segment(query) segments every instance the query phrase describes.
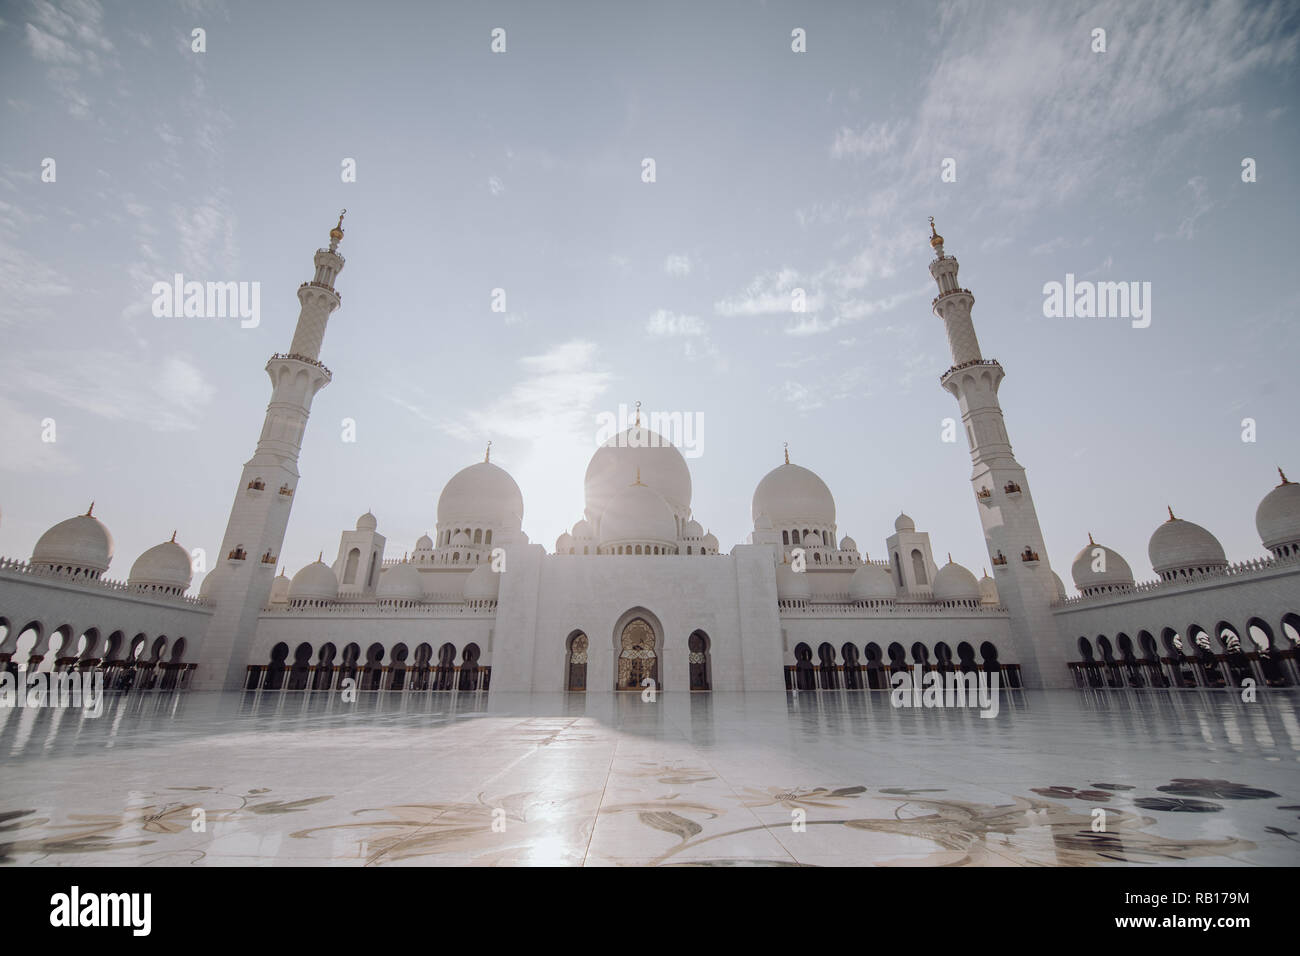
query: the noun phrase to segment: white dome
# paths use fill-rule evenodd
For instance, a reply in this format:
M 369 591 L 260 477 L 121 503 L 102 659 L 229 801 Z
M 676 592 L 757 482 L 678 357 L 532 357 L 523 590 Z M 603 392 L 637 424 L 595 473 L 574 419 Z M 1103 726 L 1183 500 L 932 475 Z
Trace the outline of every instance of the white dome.
M 896 600 L 897 591 L 892 577 L 888 571 L 878 565 L 866 564 L 859 567 L 853 573 L 850 584 L 850 593 L 854 600 Z
M 312 601 L 331 601 L 338 597 L 338 581 L 332 569 L 320 560 L 302 568 L 291 580 L 289 595 L 291 601 L 307 600 Z
M 708 531 L 701 540 L 702 547 L 710 551 L 716 552 L 720 546 L 717 537 Z
M 689 514 L 692 495 L 692 484 L 689 469 L 680 451 L 659 434 L 643 427 L 633 427 L 611 438 L 595 452 L 587 468 L 584 481 L 586 517 L 594 521 L 599 519 L 610 504 L 639 473 L 639 480 L 660 495 L 677 514 Z
M 831 526 L 835 521 L 835 503 L 830 491 L 819 476 L 802 466 L 786 463 L 772 470 L 759 483 L 752 498 L 752 517 L 756 524 L 761 516 L 766 515 L 778 526 L 787 522 L 813 523 Z
M 1134 577 L 1129 565 L 1122 556 L 1110 548 L 1096 544 L 1090 540 L 1090 544 L 1081 550 L 1074 558 L 1071 570 L 1073 582 L 1081 592 L 1097 588 L 1131 587 L 1134 583 Z M 1104 570 L 1093 571 L 1093 564 L 1098 557 L 1104 559 Z M 1099 556 L 1095 554 L 1098 549 L 1103 553 Z
M 1265 548 L 1270 550 L 1283 546 L 1300 542 L 1300 483 L 1288 481 L 1279 469 L 1283 482 L 1270 491 L 1259 503 L 1255 519 L 1257 531 Z
M 188 588 L 192 579 L 192 567 L 189 553 L 173 539 L 148 549 L 139 556 L 132 566 L 128 579 L 128 585 L 132 587 L 146 587 L 177 588 L 182 592 Z
M 416 551 L 425 551 L 432 550 L 433 546 L 432 538 L 426 533 L 417 540 L 416 547 Z
M 995 606 L 1000 605 L 1000 599 L 995 580 L 986 573 L 978 580 L 981 598 L 981 604 Z
M 1056 599 L 1059 600 L 1065 600 L 1068 595 L 1065 587 L 1061 579 L 1057 573 L 1053 570 L 1052 575 Z
M 840 550 L 854 552 L 859 550 L 855 540 L 846 535 L 841 541 L 839 547 Z
M 694 539 L 699 538 L 703 535 L 703 528 L 698 521 L 692 519 L 687 521 L 683 528 L 682 537 Z
M 376 591 L 379 599 L 418 601 L 423 597 L 422 576 L 413 564 L 403 561 L 386 569 L 380 576 Z
M 980 601 L 982 596 L 979 583 L 971 571 L 960 565 L 950 561 L 937 571 L 932 587 L 934 599 L 939 602 L 956 601 Z
M 599 523 L 601 546 L 624 543 L 653 543 L 676 546 L 676 521 L 671 508 L 661 495 L 645 484 L 632 484 L 625 487 L 605 508 Z
M 915 524 L 912 518 L 905 513 L 900 513 L 895 522 L 895 528 L 896 532 L 915 532 Z
M 513 478 L 504 470 L 489 462 L 483 461 L 462 469 L 448 481 L 439 498 L 437 509 L 437 520 L 440 527 L 457 522 L 472 523 L 477 522 L 515 531 L 520 530 L 523 513 L 523 502 L 521 493 Z
M 219 565 L 204 575 L 199 588 L 199 598 L 207 600 L 216 600 L 216 590 L 226 571 L 225 566 Z
M 114 548 L 113 539 L 107 528 L 89 512 L 84 515 L 75 516 L 60 522 L 49 529 L 37 540 L 31 559 L 32 564 L 45 566 L 83 569 L 102 573 L 110 564 Z
M 282 572 L 273 579 L 269 603 L 282 605 L 288 603 L 291 580 Z M 211 575 L 207 575 L 204 580 L 200 593 L 203 594 L 203 590 L 206 586 Z
M 484 564 L 476 568 L 466 579 L 464 587 L 464 596 L 466 601 L 483 601 L 496 600 L 499 593 L 501 575 L 491 569 L 490 565 Z
M 1221 568 L 1227 565 L 1226 556 L 1220 543 L 1208 530 L 1194 523 L 1173 517 L 1156 529 L 1149 542 L 1148 552 L 1153 570 L 1158 574 L 1206 568 Z
M 585 518 L 580 520 L 573 526 L 572 533 L 572 537 L 577 540 L 586 540 L 593 539 L 595 535 L 590 523 Z
M 374 532 L 377 527 L 377 518 L 370 512 L 368 511 L 357 519 L 355 527 L 357 531 Z
M 564 554 L 568 552 L 570 548 L 574 547 L 574 539 L 571 534 L 564 532 L 557 538 L 555 546 L 555 552 L 559 554 Z
M 808 578 L 807 572 L 794 572 L 790 565 L 782 563 L 776 567 L 776 584 L 778 599 L 786 600 L 791 599 L 807 599 L 811 594 L 811 584 Z

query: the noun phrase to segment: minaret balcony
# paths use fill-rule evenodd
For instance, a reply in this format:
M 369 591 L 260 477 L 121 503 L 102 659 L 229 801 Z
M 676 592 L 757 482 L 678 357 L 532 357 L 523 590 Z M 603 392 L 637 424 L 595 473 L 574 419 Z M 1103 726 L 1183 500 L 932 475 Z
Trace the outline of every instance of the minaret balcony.
M 279 495 L 287 497 L 291 497 L 293 495 L 294 491 L 285 484 L 282 484 L 278 492 Z
M 1004 493 L 1007 498 L 1019 498 L 1022 494 L 1022 490 L 1018 483 L 1009 480 L 1004 487 Z
M 289 360 L 298 361 L 319 368 L 332 378 L 332 372 L 321 362 L 308 356 L 297 353 L 276 353 L 271 356 L 270 361 L 283 360 Z
M 997 554 L 990 560 L 995 569 L 1007 567 L 1008 560 L 1004 554 L 999 550 Z
M 971 367 L 980 366 L 995 366 L 1000 369 L 1000 363 L 995 359 L 984 359 L 975 359 L 960 363 L 953 366 L 940 376 L 940 381 L 941 385 L 945 384 L 951 375 L 957 372 Z
M 1020 556 L 1022 563 L 1030 565 L 1037 565 L 1040 561 L 1040 555 L 1027 546 Z
M 932 310 L 943 299 L 958 295 L 965 295 L 969 297 L 973 300 L 973 294 L 969 289 L 958 288 L 942 292 L 932 300 Z
M 981 487 L 976 493 L 977 498 L 983 502 L 991 503 L 991 500 L 993 496 L 992 490 L 986 487 Z
M 326 283 L 319 282 L 313 281 L 304 282 L 300 284 L 299 289 L 308 288 L 318 288 L 329 292 L 339 300 L 340 306 L 342 301 L 341 293 L 337 292 L 332 286 Z
M 259 492 L 265 490 L 265 482 L 260 478 L 256 478 L 247 484 L 246 490 L 250 491 Z
M 247 557 L 247 552 L 241 547 L 237 547 L 228 553 L 228 560 L 235 561 L 244 561 Z

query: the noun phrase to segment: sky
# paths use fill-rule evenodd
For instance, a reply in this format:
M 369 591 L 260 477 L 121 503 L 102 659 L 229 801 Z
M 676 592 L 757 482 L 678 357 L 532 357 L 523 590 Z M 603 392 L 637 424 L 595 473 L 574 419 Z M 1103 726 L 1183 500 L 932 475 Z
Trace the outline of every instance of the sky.
M 1300 197 L 1297 79 L 1300 12 L 1289 2 L 934 3 L 185 3 L 181 5 L 0 1 L 0 554 L 25 560 L 44 529 L 95 504 L 117 543 L 108 577 L 124 580 L 136 555 L 169 537 L 214 554 L 270 396 L 264 361 L 289 345 L 313 254 L 346 206 L 342 308 L 331 318 L 321 357 L 335 377 L 313 405 L 282 563 L 292 575 L 370 508 L 398 558 L 435 525 L 438 494 L 453 473 L 491 453 L 522 488 L 525 533 L 547 547 L 583 513 L 583 475 L 603 419 L 625 406 L 689 416 L 700 444 L 691 464 L 694 515 L 728 550 L 750 534 L 752 489 L 783 457 L 818 472 L 836 496 L 838 529 L 877 559 L 901 509 L 931 534 L 936 560 L 988 566 L 964 440 L 943 442 L 943 420 L 959 413 L 937 379 L 952 364 L 942 323 L 930 310 L 929 215 L 960 262 L 983 352 L 1007 370 L 1000 395 L 1014 452 L 1027 470 L 1053 567 L 1064 577 L 1090 532 L 1151 579 L 1145 544 L 1167 508 L 1214 531 L 1233 561 L 1261 555 L 1253 512 L 1284 467 L 1300 477 L 1293 235 Z M 189 280 L 260 283 L 261 321 L 154 316 L 152 286 L 179 272 Z M 1070 273 L 1080 280 L 1151 283 L 1151 320 L 1046 317 L 1043 286 Z

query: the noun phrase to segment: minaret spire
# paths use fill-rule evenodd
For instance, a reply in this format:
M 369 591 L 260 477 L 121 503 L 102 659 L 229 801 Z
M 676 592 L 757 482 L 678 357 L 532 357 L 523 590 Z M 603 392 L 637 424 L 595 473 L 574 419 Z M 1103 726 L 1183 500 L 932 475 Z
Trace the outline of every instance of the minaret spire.
M 975 300 L 971 291 L 958 285 L 958 260 L 945 252 L 943 239 L 931 218 L 929 243 L 935 255 L 928 268 L 939 289 L 931 309 L 944 322 L 953 364 L 940 378 L 940 385 L 957 400 L 972 459 L 971 481 L 986 539 L 1000 598 L 1009 611 L 1014 649 L 1029 686 L 1056 687 L 1070 684 L 1064 651 L 1057 641 L 1057 623 L 1050 609 L 1058 594 L 1025 470 L 1014 456 L 998 395 L 1005 373 L 999 362 L 982 356 L 970 314 Z
M 273 389 L 255 452 L 242 468 L 220 553 L 224 555 L 280 555 L 300 474 L 297 463 L 314 396 L 333 379 L 331 372 L 319 361 L 328 319 L 342 304 L 334 283 L 346 263 L 338 251 L 345 209 L 329 233 L 329 247 L 317 249 L 313 257 L 314 275 L 297 289 L 300 311 L 288 352 L 273 355 L 265 366 Z M 210 596 L 216 605 L 200 650 L 194 686 L 206 689 L 236 689 L 243 686 L 250 653 L 257 634 L 258 618 L 269 597 L 275 565 L 228 556 Z

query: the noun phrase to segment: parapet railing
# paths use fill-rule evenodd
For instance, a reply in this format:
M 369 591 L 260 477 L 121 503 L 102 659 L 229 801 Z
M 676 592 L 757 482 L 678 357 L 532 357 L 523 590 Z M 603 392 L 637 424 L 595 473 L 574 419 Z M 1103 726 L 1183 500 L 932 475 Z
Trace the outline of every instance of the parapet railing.
M 1118 599 L 1135 594 L 1145 594 L 1166 590 L 1188 589 L 1198 585 L 1220 581 L 1224 578 L 1247 576 L 1277 570 L 1284 570 L 1300 564 L 1300 554 L 1290 556 L 1258 558 L 1230 564 L 1224 568 L 1199 572 L 1191 572 L 1168 580 L 1158 579 L 1127 586 L 1118 586 L 1113 589 L 1089 595 L 1081 595 L 1054 602 L 1053 607 L 1063 608 Z
M 171 595 L 162 592 L 135 590 L 126 582 L 111 579 L 80 576 L 54 570 L 43 566 L 36 566 L 27 561 L 0 557 L 0 571 L 36 577 L 78 587 L 86 590 L 124 593 L 153 601 L 182 604 L 205 608 L 212 607 L 203 598 L 185 595 Z

